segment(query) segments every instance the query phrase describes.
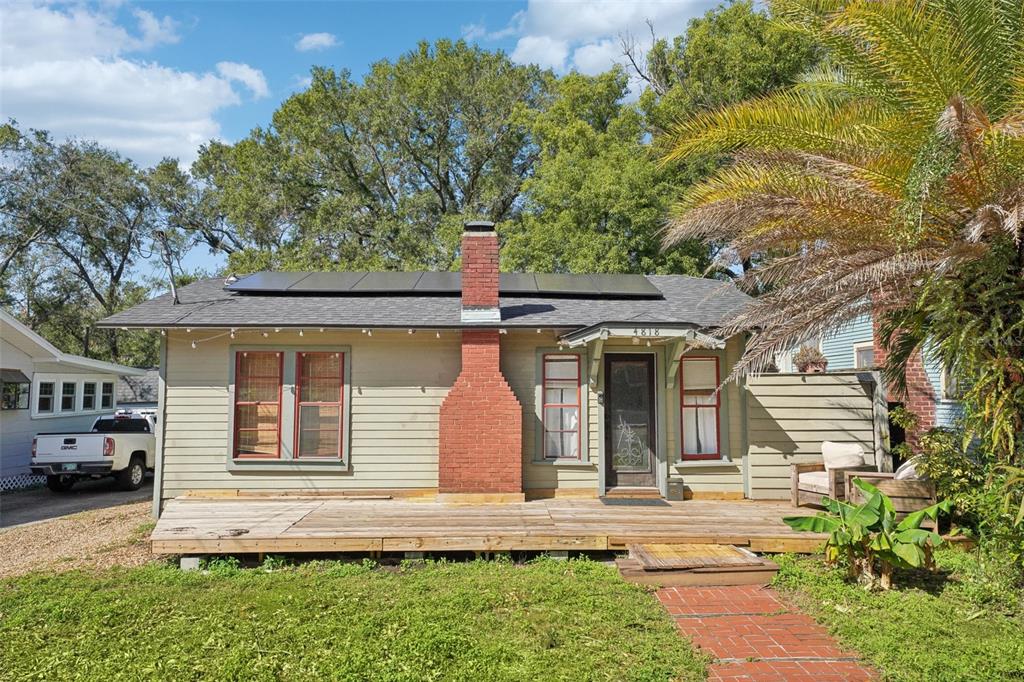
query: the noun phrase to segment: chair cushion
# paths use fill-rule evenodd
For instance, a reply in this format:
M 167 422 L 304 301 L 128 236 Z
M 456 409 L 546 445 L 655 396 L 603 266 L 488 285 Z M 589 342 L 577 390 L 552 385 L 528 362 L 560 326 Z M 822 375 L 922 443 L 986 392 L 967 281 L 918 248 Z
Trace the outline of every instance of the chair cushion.
M 825 495 L 829 495 L 829 473 L 826 471 L 801 472 L 798 477 L 798 488 L 801 490 L 815 492 Z
M 864 460 L 863 451 L 859 445 L 855 443 L 838 443 L 830 441 L 824 441 L 822 445 L 822 451 L 824 466 L 829 470 L 834 469 L 854 467 L 864 465 Z
M 924 476 L 915 470 L 918 462 L 919 457 L 912 457 L 897 468 L 894 474 L 894 480 L 926 480 L 928 479 Z

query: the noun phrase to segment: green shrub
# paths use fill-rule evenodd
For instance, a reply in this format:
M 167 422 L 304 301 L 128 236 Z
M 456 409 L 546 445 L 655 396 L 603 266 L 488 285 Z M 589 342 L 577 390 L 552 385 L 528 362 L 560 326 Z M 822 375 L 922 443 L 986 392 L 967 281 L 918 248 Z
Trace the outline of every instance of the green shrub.
M 956 516 L 973 527 L 981 502 L 978 495 L 985 489 L 986 473 L 982 458 L 965 446 L 965 437 L 962 431 L 946 428 L 933 428 L 921 437 L 918 470 L 922 474 L 935 483 L 938 497 L 953 502 Z

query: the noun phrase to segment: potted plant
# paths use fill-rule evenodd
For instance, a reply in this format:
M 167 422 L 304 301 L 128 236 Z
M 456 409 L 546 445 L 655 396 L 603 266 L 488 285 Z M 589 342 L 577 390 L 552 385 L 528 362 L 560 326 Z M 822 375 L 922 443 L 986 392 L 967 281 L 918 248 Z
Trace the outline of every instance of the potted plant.
M 793 358 L 793 362 L 799 372 L 804 373 L 822 373 L 827 370 L 828 360 L 820 350 L 813 346 L 802 346 Z

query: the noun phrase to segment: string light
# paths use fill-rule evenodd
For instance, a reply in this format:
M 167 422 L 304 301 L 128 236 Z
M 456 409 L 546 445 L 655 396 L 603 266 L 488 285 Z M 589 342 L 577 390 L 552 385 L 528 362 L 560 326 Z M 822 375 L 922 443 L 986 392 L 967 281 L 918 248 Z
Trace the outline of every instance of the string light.
M 235 329 L 231 329 L 229 333 L 231 339 L 235 339 L 236 337 L 236 331 Z
M 192 329 L 190 328 L 186 328 L 186 333 L 191 333 L 192 331 Z
M 410 328 L 409 330 L 408 328 L 408 334 L 411 335 L 415 333 L 415 330 Z
M 436 338 L 438 339 L 442 338 L 441 337 L 440 331 L 436 331 L 435 334 Z
M 304 332 L 301 328 L 298 332 L 298 334 L 301 338 L 302 337 L 304 336 Z
M 197 347 L 197 341 L 193 340 L 192 342 L 191 340 L 191 347 L 194 351 Z
M 166 336 L 166 331 L 165 329 L 161 329 L 160 332 L 161 336 Z
M 268 332 L 264 331 L 262 333 L 262 337 L 265 338 L 266 338 L 269 336 Z
M 278 333 L 282 330 L 278 327 L 277 327 L 273 329 L 275 333 Z
M 372 337 L 373 333 L 373 330 L 371 329 L 369 330 L 367 330 L 367 335 L 370 337 Z
M 324 332 L 324 328 L 320 327 L 322 328 L 319 328 L 319 332 L 322 333 Z

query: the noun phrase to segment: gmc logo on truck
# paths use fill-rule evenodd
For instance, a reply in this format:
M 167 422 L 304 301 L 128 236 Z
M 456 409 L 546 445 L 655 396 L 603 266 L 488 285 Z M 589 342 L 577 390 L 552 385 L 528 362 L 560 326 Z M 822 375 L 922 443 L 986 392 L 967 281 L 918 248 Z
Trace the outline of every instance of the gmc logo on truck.
M 62 451 L 71 450 L 77 450 L 77 445 L 62 445 L 60 448 Z

